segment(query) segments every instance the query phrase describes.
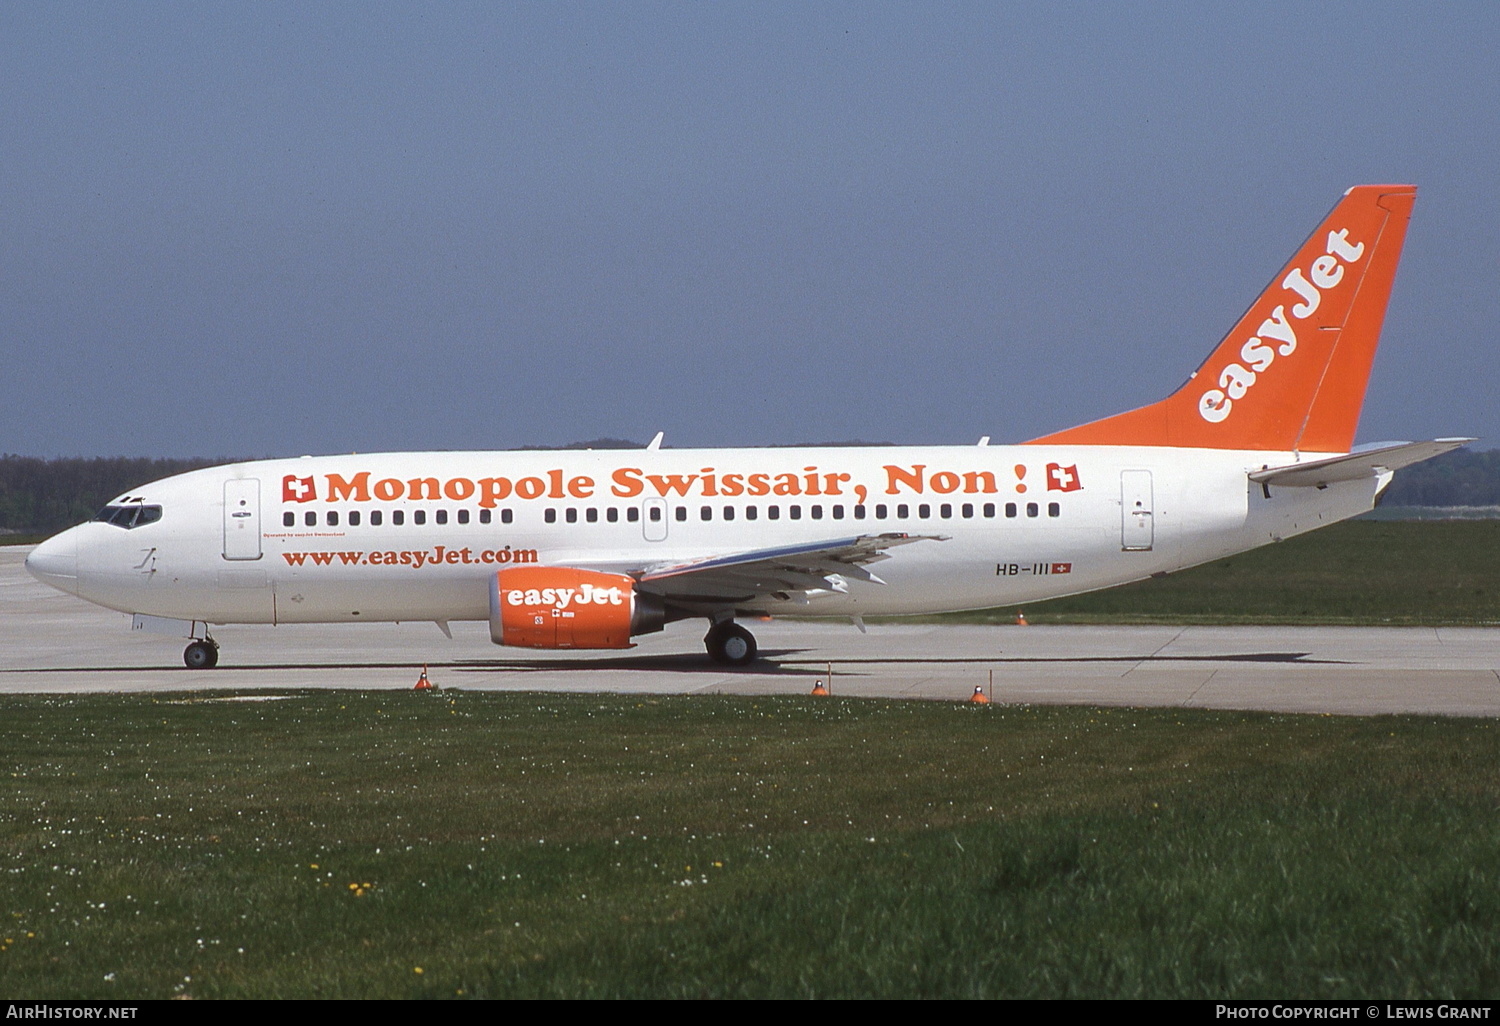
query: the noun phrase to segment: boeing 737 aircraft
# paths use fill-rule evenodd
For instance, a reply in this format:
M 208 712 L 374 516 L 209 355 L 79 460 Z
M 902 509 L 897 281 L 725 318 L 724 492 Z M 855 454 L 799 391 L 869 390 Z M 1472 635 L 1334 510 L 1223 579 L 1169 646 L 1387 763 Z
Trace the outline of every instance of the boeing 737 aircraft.
M 537 452 L 445 452 L 328 456 L 251 462 L 201 470 L 141 486 L 109 503 L 95 519 L 40 544 L 26 560 L 30 573 L 51 586 L 134 617 L 134 626 L 190 638 L 184 662 L 205 669 L 219 660 L 210 625 L 432 620 L 447 634 L 450 620 L 488 620 L 496 644 L 555 649 L 619 649 L 677 619 L 705 618 L 707 653 L 721 663 L 740 665 L 756 658 L 756 641 L 738 619 L 783 616 L 905 614 L 1009 605 L 1100 589 L 1203 563 L 1346 519 L 1372 508 L 1398 469 L 1457 447 L 1468 438 L 1351 448 L 1415 193 L 1411 185 L 1370 185 L 1350 189 L 1182 389 L 1155 404 L 1013 446 L 687 450 L 636 450 Z

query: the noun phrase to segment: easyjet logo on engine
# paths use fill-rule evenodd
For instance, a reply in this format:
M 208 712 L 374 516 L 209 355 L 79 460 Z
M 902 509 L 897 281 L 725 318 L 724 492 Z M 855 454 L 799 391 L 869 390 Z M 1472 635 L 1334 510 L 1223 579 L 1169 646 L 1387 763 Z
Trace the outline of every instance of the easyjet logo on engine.
M 505 591 L 505 603 L 511 606 L 549 607 L 558 610 L 566 610 L 576 597 L 577 605 L 623 605 L 626 601 L 625 593 L 620 587 L 600 588 L 588 583 L 583 583 L 577 588 L 510 589 Z
M 1300 301 L 1291 305 L 1288 318 L 1287 304 L 1277 305 L 1260 326 L 1257 334 L 1244 343 L 1239 354 L 1243 363 L 1231 362 L 1218 373 L 1217 386 L 1206 391 L 1200 397 L 1198 411 L 1203 420 L 1219 424 L 1229 418 L 1235 401 L 1243 399 L 1279 356 L 1291 357 L 1297 348 L 1297 338 L 1292 321 L 1306 319 L 1318 309 L 1323 293 L 1338 286 L 1344 277 L 1345 265 L 1360 261 L 1365 251 L 1364 243 L 1351 243 L 1348 238 L 1348 228 L 1328 233 L 1324 254 L 1314 259 L 1306 272 L 1300 267 L 1293 268 L 1280 284 Z

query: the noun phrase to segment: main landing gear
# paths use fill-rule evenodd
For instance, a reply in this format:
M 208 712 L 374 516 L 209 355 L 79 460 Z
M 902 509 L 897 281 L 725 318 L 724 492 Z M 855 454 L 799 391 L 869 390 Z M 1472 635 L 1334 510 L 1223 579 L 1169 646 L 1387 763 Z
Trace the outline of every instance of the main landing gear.
M 756 659 L 758 650 L 754 636 L 747 630 L 732 621 L 725 621 L 712 624 L 704 640 L 707 651 L 712 660 L 723 665 L 736 666 L 748 665 Z
M 217 665 L 219 653 L 219 646 L 210 636 L 202 640 L 194 640 L 185 648 L 183 656 L 186 667 L 193 670 L 210 669 Z

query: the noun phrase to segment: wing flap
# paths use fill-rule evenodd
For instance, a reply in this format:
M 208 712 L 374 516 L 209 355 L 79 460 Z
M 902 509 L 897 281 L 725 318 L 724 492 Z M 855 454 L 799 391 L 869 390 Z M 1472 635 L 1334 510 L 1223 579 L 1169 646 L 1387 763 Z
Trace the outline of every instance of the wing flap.
M 943 536 L 887 533 L 852 537 L 715 556 L 681 563 L 648 568 L 633 575 L 645 590 L 687 603 L 704 604 L 719 601 L 740 605 L 762 599 L 805 600 L 810 593 L 847 592 L 849 579 L 872 584 L 886 583 L 863 566 L 890 558 L 887 549 L 926 540 L 943 541 Z

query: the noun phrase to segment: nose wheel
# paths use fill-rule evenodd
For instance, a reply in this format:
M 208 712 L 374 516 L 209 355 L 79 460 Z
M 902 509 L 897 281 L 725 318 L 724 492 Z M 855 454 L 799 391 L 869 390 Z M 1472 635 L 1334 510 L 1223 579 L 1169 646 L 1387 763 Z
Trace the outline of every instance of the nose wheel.
M 731 621 L 726 621 L 712 626 L 704 639 L 705 647 L 711 659 L 719 664 L 733 666 L 745 666 L 756 659 L 758 650 L 754 636 L 743 627 Z
M 213 668 L 217 664 L 219 651 L 217 643 L 210 639 L 193 641 L 185 648 L 183 658 L 187 668 L 196 670 Z

